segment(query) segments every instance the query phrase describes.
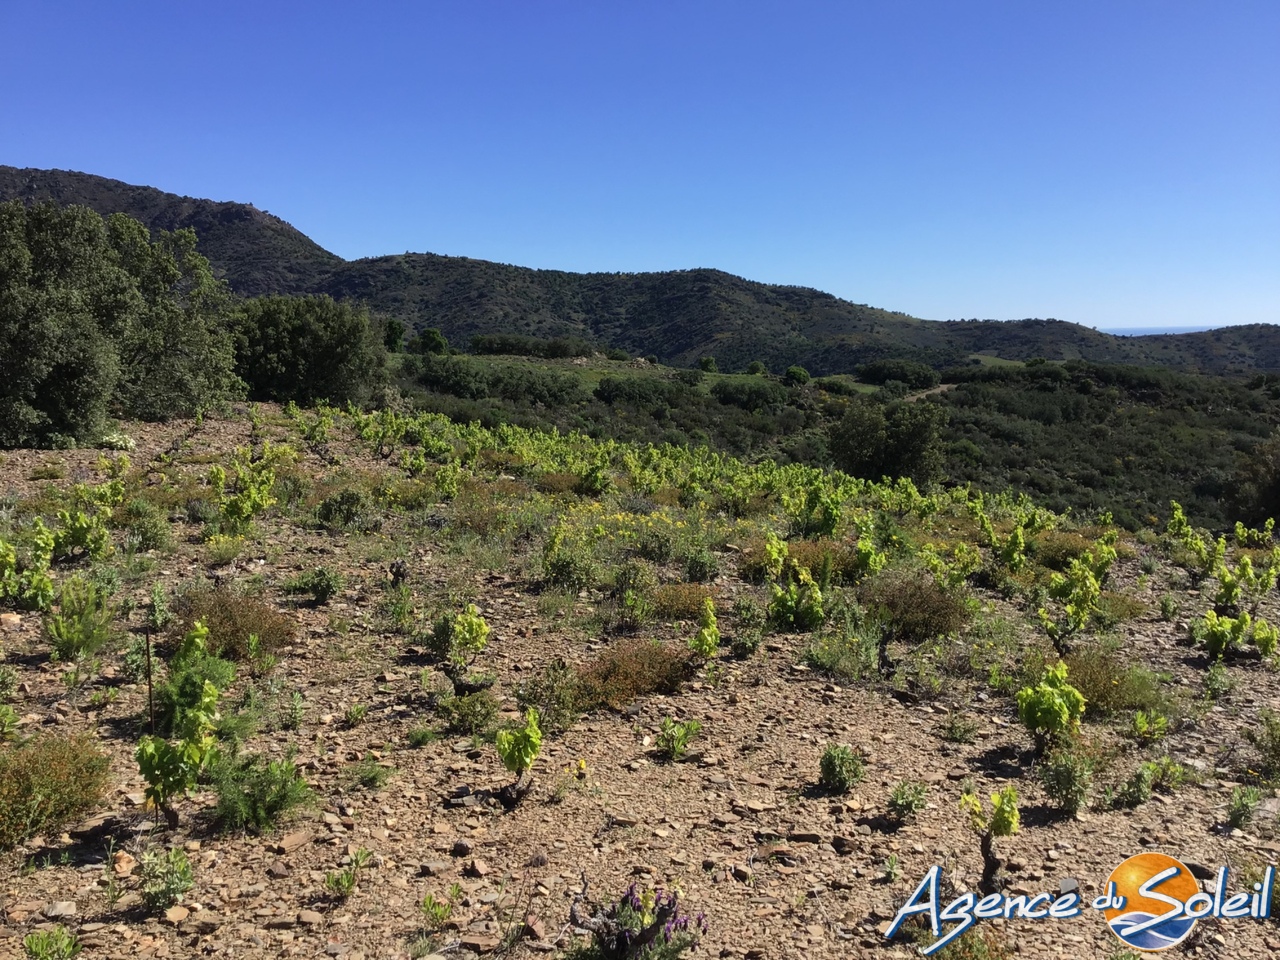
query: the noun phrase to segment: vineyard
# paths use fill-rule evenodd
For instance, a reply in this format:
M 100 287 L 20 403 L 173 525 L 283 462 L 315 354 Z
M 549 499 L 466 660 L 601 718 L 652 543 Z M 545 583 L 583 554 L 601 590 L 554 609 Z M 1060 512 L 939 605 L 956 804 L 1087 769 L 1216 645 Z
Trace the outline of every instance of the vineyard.
M 4 452 L 0 475 L 0 956 L 420 957 L 469 954 L 592 957 L 906 957 L 935 937 L 911 922 L 887 940 L 894 916 L 934 864 L 954 891 L 1099 895 L 1113 866 L 1141 850 L 1159 850 L 1243 886 L 1280 858 L 1280 603 L 1280 548 L 1271 523 L 1214 537 L 1174 502 L 1155 526 L 1127 531 L 1108 514 L 1056 514 L 1025 498 L 962 487 L 921 491 L 908 479 L 876 483 L 806 465 L 746 461 L 702 447 L 660 446 L 503 426 L 458 425 L 440 414 L 250 404 L 225 417 L 124 425 L 97 449 Z M 1089 914 L 1069 921 L 985 921 L 935 957 L 1127 957 L 1101 920 Z M 1259 956 L 1280 949 L 1275 920 L 1201 921 L 1191 947 L 1204 956 Z

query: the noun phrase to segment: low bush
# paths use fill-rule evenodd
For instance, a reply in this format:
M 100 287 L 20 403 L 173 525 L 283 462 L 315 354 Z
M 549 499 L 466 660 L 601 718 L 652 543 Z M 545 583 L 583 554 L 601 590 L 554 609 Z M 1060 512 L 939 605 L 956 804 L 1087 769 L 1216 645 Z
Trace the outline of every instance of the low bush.
M 604 706 L 622 710 L 639 697 L 652 693 L 675 693 L 689 670 L 689 652 L 654 641 L 639 643 L 615 644 L 594 660 L 581 667 L 578 674 L 578 706 L 584 712 Z
M 653 591 L 654 614 L 657 619 L 665 621 L 697 619 L 700 615 L 705 602 L 711 595 L 709 588 L 699 583 L 674 583 L 658 585 Z
M 221 763 L 212 775 L 218 800 L 214 812 L 215 823 L 225 830 L 261 833 L 274 827 L 286 813 L 308 802 L 311 796 L 310 789 L 291 759 L 267 760 L 259 754 Z
M 518 688 L 516 693 L 517 701 L 522 711 L 537 709 L 542 730 L 549 735 L 557 735 L 569 729 L 577 719 L 581 711 L 579 705 L 579 674 L 561 658 L 556 658 L 547 665 L 540 676 L 524 682 Z
M 200 583 L 188 588 L 173 602 L 180 633 L 190 632 L 196 621 L 202 621 L 209 630 L 208 653 L 224 658 L 241 661 L 250 659 L 252 655 L 250 636 L 258 636 L 257 655 L 271 654 L 292 642 L 298 628 L 293 618 L 257 598 L 230 587 Z
M 1046 794 L 1053 803 L 1069 815 L 1074 815 L 1086 804 L 1091 785 L 1094 762 L 1079 750 L 1067 748 L 1052 751 L 1036 768 Z
M 1172 698 L 1164 689 L 1157 675 L 1146 668 L 1126 663 L 1116 648 L 1101 643 L 1075 648 L 1065 659 L 1072 684 L 1086 699 L 1086 716 L 1093 718 L 1108 717 L 1139 710 L 1151 715 L 1176 716 L 1178 711 Z
M 188 712 L 200 708 L 206 682 L 211 683 L 219 692 L 224 691 L 234 682 L 237 667 L 232 662 L 209 654 L 206 649 L 192 649 L 189 654 L 180 650 L 169 662 L 165 678 L 154 685 L 154 706 L 157 732 L 165 736 L 173 735 L 182 725 L 183 716 Z
M 38 834 L 49 834 L 83 817 L 95 808 L 105 792 L 109 775 L 109 760 L 88 735 L 47 735 L 16 745 L 0 747 L 0 850 L 8 850 Z
M 145 850 L 140 860 L 140 871 L 143 901 L 148 910 L 155 912 L 163 910 L 181 901 L 194 885 L 193 871 L 185 852 L 176 847 L 162 851 L 152 848 Z
M 381 521 L 378 517 L 373 502 L 365 492 L 355 488 L 346 488 L 338 493 L 325 498 L 316 506 L 316 518 L 320 525 L 331 531 L 360 532 L 371 532 L 381 528 Z
M 324 565 L 290 579 L 284 586 L 285 592 L 292 594 L 310 594 L 316 605 L 324 605 L 343 588 L 344 582 L 342 575 Z
M 713 580 L 719 572 L 719 559 L 715 553 L 703 545 L 695 545 L 686 554 L 684 558 L 685 574 L 688 580 L 698 584 Z
M 891 567 L 863 581 L 858 591 L 858 599 L 869 615 L 881 621 L 893 641 L 915 645 L 958 633 L 967 625 L 970 619 L 970 612 L 962 590 L 941 585 L 927 569 L 913 567 Z
M 878 668 L 881 631 L 878 624 L 860 624 L 824 634 L 811 643 L 804 655 L 805 662 L 812 667 L 847 682 L 861 681 L 876 676 Z
M 77 937 L 60 924 L 48 929 L 38 930 L 24 937 L 22 943 L 26 957 L 30 960 L 70 960 L 80 954 L 83 948 Z
M 689 742 L 695 737 L 702 727 L 701 723 L 695 719 L 681 722 L 668 717 L 662 720 L 655 746 L 660 757 L 669 762 L 679 761 L 685 756 Z
M 1257 751 L 1257 761 L 1252 765 L 1260 777 L 1267 781 L 1280 781 L 1280 713 L 1264 708 L 1259 714 L 1258 721 L 1255 727 L 1244 731 L 1244 737 Z
M 52 646 L 55 659 L 70 662 L 92 656 L 110 640 L 112 615 L 102 591 L 91 582 L 80 577 L 73 577 L 64 582 L 59 592 L 58 611 L 45 619 L 45 631 Z
M 480 737 L 492 729 L 497 719 L 499 705 L 493 694 L 486 690 L 476 692 L 459 696 L 448 696 L 441 699 L 437 705 L 438 712 L 444 722 L 448 732 Z
M 1094 620 L 1101 629 L 1110 629 L 1125 621 L 1138 618 L 1148 610 L 1148 605 L 1137 598 L 1127 594 L 1111 591 L 1103 591 L 1100 595 L 1097 608 L 1094 612 Z
M 862 779 L 864 772 L 864 762 L 862 757 L 848 746 L 831 744 L 825 748 L 820 761 L 819 782 L 824 789 L 839 794 L 847 793 L 857 783 Z
M 1049 530 L 1041 533 L 1030 541 L 1027 551 L 1036 562 L 1049 569 L 1065 573 L 1070 567 L 1072 562 L 1094 548 L 1094 542 L 1080 533 L 1056 530 Z
M 888 813 L 894 819 L 900 821 L 908 821 L 925 808 L 928 786 L 924 782 L 909 780 L 904 780 L 896 784 L 891 791 L 887 806 Z

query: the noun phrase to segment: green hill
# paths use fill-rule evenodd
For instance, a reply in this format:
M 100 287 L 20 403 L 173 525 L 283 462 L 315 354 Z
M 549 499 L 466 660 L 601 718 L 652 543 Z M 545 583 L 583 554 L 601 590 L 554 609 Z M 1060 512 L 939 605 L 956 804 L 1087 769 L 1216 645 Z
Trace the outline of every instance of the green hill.
M 846 301 L 814 289 L 758 283 L 712 269 L 643 273 L 574 273 L 518 267 L 463 257 L 408 254 L 347 261 L 325 250 L 284 221 L 247 204 L 194 199 L 87 174 L 0 166 L 0 198 L 85 204 L 101 214 L 125 212 L 154 229 L 195 228 L 202 251 L 237 294 L 326 293 L 340 299 L 355 299 L 417 327 L 437 327 L 456 344 L 480 333 L 511 332 L 548 337 L 570 335 L 685 367 L 705 355 L 715 356 L 722 369 L 737 369 L 758 358 L 776 370 L 798 362 L 818 374 L 847 372 L 860 363 L 883 357 L 908 357 L 942 367 L 981 362 L 981 355 L 1017 360 L 1040 358 L 1159 366 L 1210 373 L 1280 370 L 1280 326 L 1256 325 L 1189 334 L 1118 338 L 1077 324 L 1048 320 L 937 322 Z

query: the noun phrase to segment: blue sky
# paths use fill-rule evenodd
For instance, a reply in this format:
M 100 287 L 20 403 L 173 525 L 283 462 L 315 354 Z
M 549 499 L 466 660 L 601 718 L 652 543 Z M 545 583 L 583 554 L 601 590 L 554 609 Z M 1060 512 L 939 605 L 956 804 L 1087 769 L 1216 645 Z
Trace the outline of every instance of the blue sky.
M 649 270 L 712 265 L 753 279 L 818 287 L 848 299 L 931 318 L 1051 316 L 1101 327 L 1280 322 L 1280 4 L 1273 2 L 1024 2 L 626 2 L 298 3 L 75 3 L 6 1 L 0 5 L 0 164 L 82 170 L 189 195 L 256 203 L 346 258 L 419 250 L 568 270 Z

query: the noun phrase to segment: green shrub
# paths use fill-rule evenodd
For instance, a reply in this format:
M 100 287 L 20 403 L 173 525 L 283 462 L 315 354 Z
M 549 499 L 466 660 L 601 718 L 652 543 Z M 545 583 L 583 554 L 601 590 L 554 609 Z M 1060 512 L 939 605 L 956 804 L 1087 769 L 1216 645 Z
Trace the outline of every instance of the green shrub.
M 316 517 L 321 526 L 332 531 L 372 532 L 380 528 L 381 522 L 377 517 L 374 505 L 366 493 L 354 488 L 347 488 L 322 500 L 316 508 Z
M 435 625 L 427 645 L 431 652 L 450 666 L 462 670 L 470 665 L 483 650 L 487 644 L 490 629 L 474 604 L 468 604 L 460 613 L 442 616 Z
M 424 747 L 438 739 L 438 735 L 434 728 L 426 724 L 413 727 L 409 731 L 406 738 L 411 748 L 418 749 Z
M 437 709 L 449 732 L 478 736 L 482 735 L 491 730 L 497 718 L 499 707 L 497 700 L 487 689 L 459 696 L 446 696 L 437 703 Z
M 716 554 L 703 545 L 696 545 L 688 551 L 685 557 L 685 571 L 687 579 L 692 582 L 701 583 L 713 580 L 719 571 L 719 560 Z
M 167 550 L 173 546 L 173 532 L 169 530 L 169 521 L 164 518 L 148 500 L 133 500 L 133 504 L 138 504 L 124 529 L 124 542 L 130 550 Z
M 1258 775 L 1263 779 L 1269 781 L 1280 781 L 1280 713 L 1269 709 L 1262 709 L 1259 714 L 1256 726 L 1243 732 L 1244 739 L 1254 747 L 1258 755 L 1256 766 Z
M 1247 826 L 1252 822 L 1256 809 L 1262 798 L 1262 792 L 1258 788 L 1249 786 L 1237 786 L 1232 791 L 1229 802 L 1227 823 L 1230 827 L 1241 829 Z
M 76 936 L 70 933 L 61 925 L 57 925 L 50 929 L 36 931 L 23 938 L 23 947 L 28 960 L 69 960 L 81 953 L 83 949 Z
M 656 748 L 660 757 L 670 762 L 678 761 L 684 757 L 689 743 L 701 729 L 701 723 L 695 719 L 682 722 L 667 717 L 662 720 L 656 742 Z
M 321 566 L 290 579 L 284 586 L 285 592 L 292 594 L 310 594 L 317 605 L 324 605 L 342 590 L 345 581 L 340 574 L 326 566 Z
M 144 851 L 140 860 L 141 891 L 144 904 L 149 911 L 156 912 L 166 909 L 181 901 L 194 885 L 193 871 L 186 854 L 181 848 L 176 847 L 161 851 L 153 847 Z
M 362 759 L 351 767 L 350 774 L 352 782 L 366 789 L 375 790 L 383 788 L 389 781 L 395 769 L 377 760 L 372 753 L 366 753 Z
M 204 697 L 204 685 L 209 682 L 219 692 L 225 691 L 235 681 L 236 667 L 234 663 L 209 654 L 203 643 L 194 646 L 185 642 L 168 662 L 164 680 L 154 684 L 154 697 L 157 731 L 164 736 L 171 735 L 181 728 L 184 716 L 190 711 L 201 709 Z
M 542 557 L 546 579 L 550 583 L 576 592 L 594 586 L 598 578 L 598 568 L 589 545 L 576 538 L 571 538 L 562 525 L 552 531 L 544 545 Z
M 1228 694 L 1234 687 L 1235 683 L 1226 667 L 1218 662 L 1212 663 L 1203 676 L 1202 683 L 1205 698 L 1211 702 L 1216 702 Z
M 1078 750 L 1067 748 L 1052 751 L 1037 766 L 1037 772 L 1047 795 L 1054 804 L 1068 814 L 1073 815 L 1083 808 L 1087 800 L 1091 785 L 1093 766 L 1092 760 Z
M 262 832 L 274 827 L 285 813 L 310 801 L 311 791 L 291 759 L 267 760 L 258 754 L 221 763 L 212 775 L 218 801 L 213 814 L 216 822 L 224 830 Z
M 768 608 L 768 617 L 771 624 L 778 629 L 806 632 L 816 629 L 824 621 L 823 594 L 806 568 L 792 566 L 792 575 L 782 584 L 770 584 L 771 596 Z
M 848 746 L 832 744 L 826 747 L 821 757 L 820 764 L 819 782 L 824 789 L 839 794 L 845 794 L 862 779 L 864 772 L 864 762 L 862 757 Z
M 536 709 L 531 708 L 526 711 L 525 722 L 522 726 L 514 726 L 498 731 L 495 737 L 495 747 L 506 769 L 519 776 L 529 770 L 539 754 L 543 736 L 538 724 L 538 715 Z
M 1049 744 L 1063 741 L 1076 733 L 1085 708 L 1085 700 L 1078 690 L 1067 682 L 1068 671 L 1065 662 L 1060 662 L 1048 669 L 1039 684 L 1019 690 L 1016 697 L 1020 719 L 1035 739 L 1038 754 L 1043 754 Z
M 946 742 L 966 744 L 975 742 L 979 721 L 958 712 L 953 712 L 947 716 L 940 729 L 940 735 Z
M 798 365 L 794 365 L 787 368 L 784 375 L 784 382 L 790 385 L 803 385 L 808 383 L 811 378 L 810 373 L 803 367 Z
M 713 658 L 717 655 L 721 639 L 717 624 L 714 604 L 710 597 L 706 597 L 699 621 L 700 628 L 690 642 L 690 650 L 693 655 L 703 660 L 708 660 Z
M 805 662 L 812 667 L 846 682 L 862 681 L 877 675 L 882 628 L 877 623 L 848 623 L 841 629 L 824 634 L 809 645 L 804 656 Z
M 516 690 L 517 702 L 522 710 L 537 709 L 541 727 L 549 735 L 557 735 L 569 729 L 577 719 L 580 712 L 579 703 L 579 684 L 578 673 L 561 658 L 555 658 L 547 664 L 540 676 L 522 683 Z
M 0 851 L 9 850 L 36 835 L 49 834 L 83 817 L 95 808 L 104 794 L 109 779 L 109 760 L 87 735 L 44 735 L 15 745 L 0 746 Z
M 905 780 L 897 783 L 892 789 L 887 805 L 888 814 L 894 819 L 900 821 L 908 821 L 925 808 L 928 785 L 922 782 L 910 780 Z
M 101 591 L 89 581 L 80 577 L 73 577 L 64 582 L 60 590 L 58 611 L 45 619 L 45 631 L 52 645 L 55 660 L 73 662 L 93 655 L 110 640 L 112 614 Z
M 1144 667 L 1128 663 L 1114 647 L 1101 644 L 1090 644 L 1071 651 L 1065 658 L 1072 684 L 1085 699 L 1087 717 L 1109 717 L 1130 711 L 1141 710 L 1151 715 L 1176 715 L 1178 711 L 1171 697 L 1165 691 L 1158 676 Z

